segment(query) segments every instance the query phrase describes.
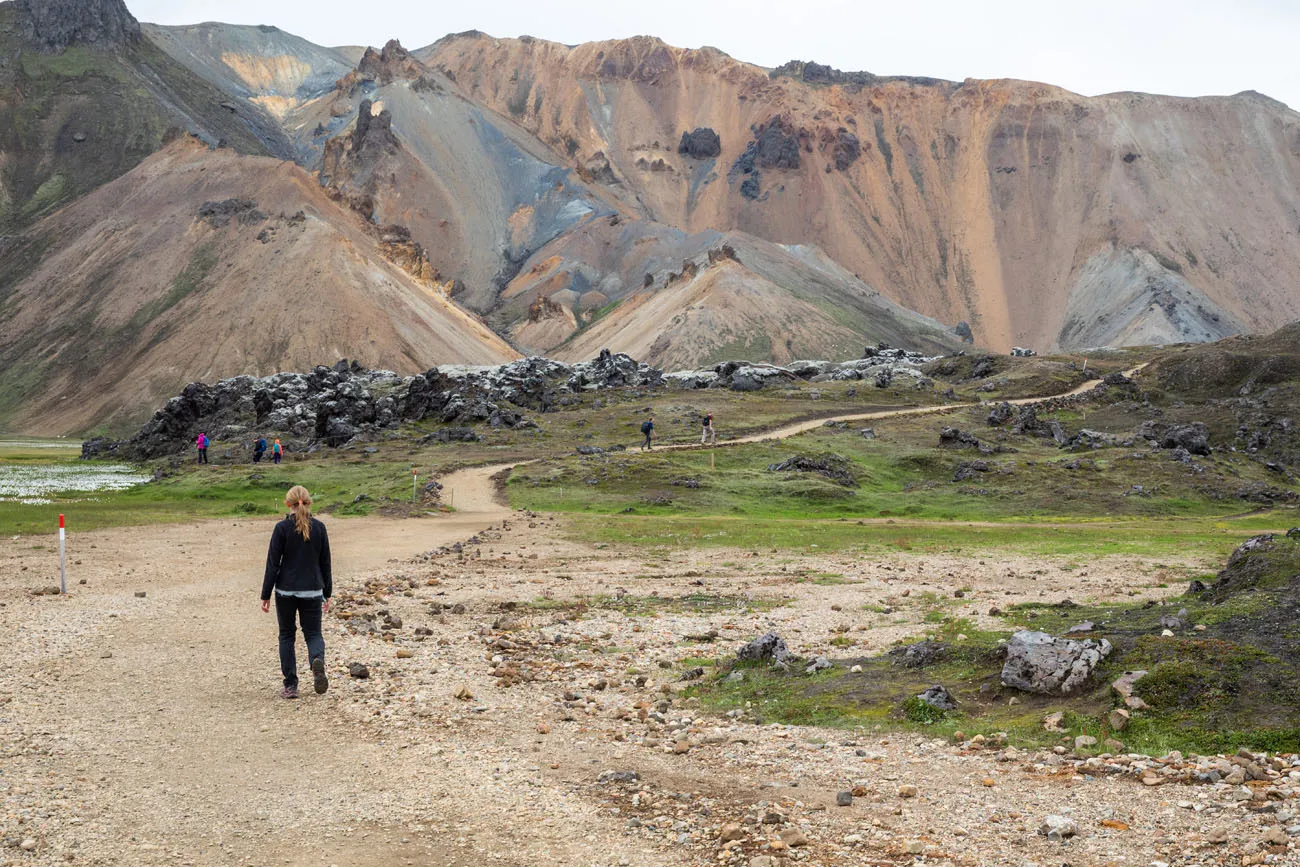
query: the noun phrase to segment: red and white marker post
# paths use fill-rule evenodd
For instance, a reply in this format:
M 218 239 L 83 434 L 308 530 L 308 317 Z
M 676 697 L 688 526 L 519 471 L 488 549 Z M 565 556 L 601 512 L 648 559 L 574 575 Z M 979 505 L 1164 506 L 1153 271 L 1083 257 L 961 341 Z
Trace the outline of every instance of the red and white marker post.
M 413 477 L 413 503 L 418 502 L 418 468 L 412 467 Z
M 59 514 L 59 545 L 60 561 L 61 581 L 60 586 L 62 595 L 66 595 L 66 580 L 65 529 L 65 515 Z

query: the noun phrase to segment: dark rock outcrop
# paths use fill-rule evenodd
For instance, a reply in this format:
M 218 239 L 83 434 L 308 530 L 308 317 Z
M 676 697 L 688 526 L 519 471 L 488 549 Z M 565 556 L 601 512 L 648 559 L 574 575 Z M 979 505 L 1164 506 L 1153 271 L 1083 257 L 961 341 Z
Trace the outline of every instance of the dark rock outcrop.
M 140 25 L 121 0 L 17 0 L 19 29 L 24 39 L 37 44 L 44 52 L 59 53 L 75 43 L 103 50 L 110 50 L 141 40 Z
M 261 224 L 268 219 L 267 215 L 258 208 L 258 203 L 254 200 L 242 198 L 233 198 L 225 200 L 205 202 L 198 211 L 197 218 L 215 228 L 223 228 L 234 220 L 245 226 Z
M 1273 588 L 1300 583 L 1300 539 L 1288 535 L 1280 538 L 1273 534 L 1263 534 L 1249 539 L 1233 551 L 1225 565 L 1205 592 L 1214 601 L 1221 601 L 1241 592 Z
M 704 159 L 715 158 L 721 154 L 721 143 L 719 135 L 712 129 L 707 127 L 702 127 L 689 132 L 684 131 L 677 152 L 695 159 Z
M 797 455 L 784 461 L 768 465 L 769 472 L 784 472 L 811 473 L 822 476 L 836 484 L 846 487 L 855 487 L 857 483 L 851 460 L 838 455 L 829 454 L 820 456 Z
M 115 442 L 100 438 L 83 444 L 83 457 L 114 456 L 138 461 L 185 452 L 202 429 L 214 440 L 251 440 L 257 434 L 291 437 L 296 448 L 307 449 L 319 445 L 338 447 L 414 421 L 429 420 L 459 426 L 430 435 L 440 441 L 471 441 L 479 437 L 467 425 L 485 423 L 495 428 L 520 428 L 536 426 L 522 411 L 545 413 L 559 407 L 564 395 L 605 388 L 628 387 L 644 388 L 662 385 L 662 373 L 621 354 L 603 352 L 597 360 L 570 365 L 541 358 L 529 358 L 496 367 L 443 366 L 410 378 L 387 371 L 367 370 L 355 362 L 318 367 L 308 373 L 284 373 L 261 378 L 239 376 L 212 384 L 191 383 L 165 405 L 130 440 Z
M 371 47 L 367 48 L 357 67 L 357 72 L 365 78 L 376 81 L 383 86 L 398 80 L 419 80 L 427 69 L 403 47 L 397 39 L 389 41 L 380 52 Z
M 1191 454 L 1205 456 L 1211 455 L 1207 425 L 1198 422 L 1187 424 L 1172 424 L 1150 421 L 1142 424 L 1137 433 L 1138 438 L 1156 442 L 1163 449 L 1184 449 Z
M 857 136 L 846 129 L 842 128 L 837 131 L 835 142 L 832 147 L 832 156 L 834 165 L 837 170 L 843 171 L 847 169 L 858 160 L 861 154 L 861 145 Z

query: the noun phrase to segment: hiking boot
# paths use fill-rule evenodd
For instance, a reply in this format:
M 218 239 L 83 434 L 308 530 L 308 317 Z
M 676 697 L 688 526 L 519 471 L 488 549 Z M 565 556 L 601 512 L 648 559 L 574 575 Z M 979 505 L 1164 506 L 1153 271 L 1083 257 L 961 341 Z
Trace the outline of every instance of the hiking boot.
M 311 660 L 311 668 L 314 678 L 314 689 L 317 694 L 323 694 L 328 690 L 329 682 L 325 672 L 323 658 L 319 657 Z
M 297 699 L 299 695 L 297 687 L 290 687 L 286 686 L 281 691 L 280 696 L 284 699 Z

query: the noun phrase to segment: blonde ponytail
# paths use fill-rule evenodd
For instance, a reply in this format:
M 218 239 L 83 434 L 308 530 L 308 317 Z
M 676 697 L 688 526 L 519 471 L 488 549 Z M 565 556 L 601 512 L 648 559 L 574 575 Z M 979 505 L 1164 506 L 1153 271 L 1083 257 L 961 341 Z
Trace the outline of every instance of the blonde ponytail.
M 286 495 L 285 503 L 294 517 L 297 530 L 304 540 L 310 540 L 311 520 L 311 506 L 313 501 L 307 489 L 299 485 L 291 488 Z

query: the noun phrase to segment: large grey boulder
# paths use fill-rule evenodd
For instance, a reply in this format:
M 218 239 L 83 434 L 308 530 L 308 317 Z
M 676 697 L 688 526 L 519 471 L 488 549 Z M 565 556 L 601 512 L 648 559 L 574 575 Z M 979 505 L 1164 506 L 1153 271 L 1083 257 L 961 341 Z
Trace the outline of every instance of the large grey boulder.
M 1055 637 L 1043 632 L 1023 630 L 1014 634 L 1010 640 L 1001 677 L 1003 685 L 1029 692 L 1048 695 L 1068 696 L 1081 689 L 1099 663 L 1109 655 L 1112 649 L 1110 642 L 1104 639 L 1079 641 Z

